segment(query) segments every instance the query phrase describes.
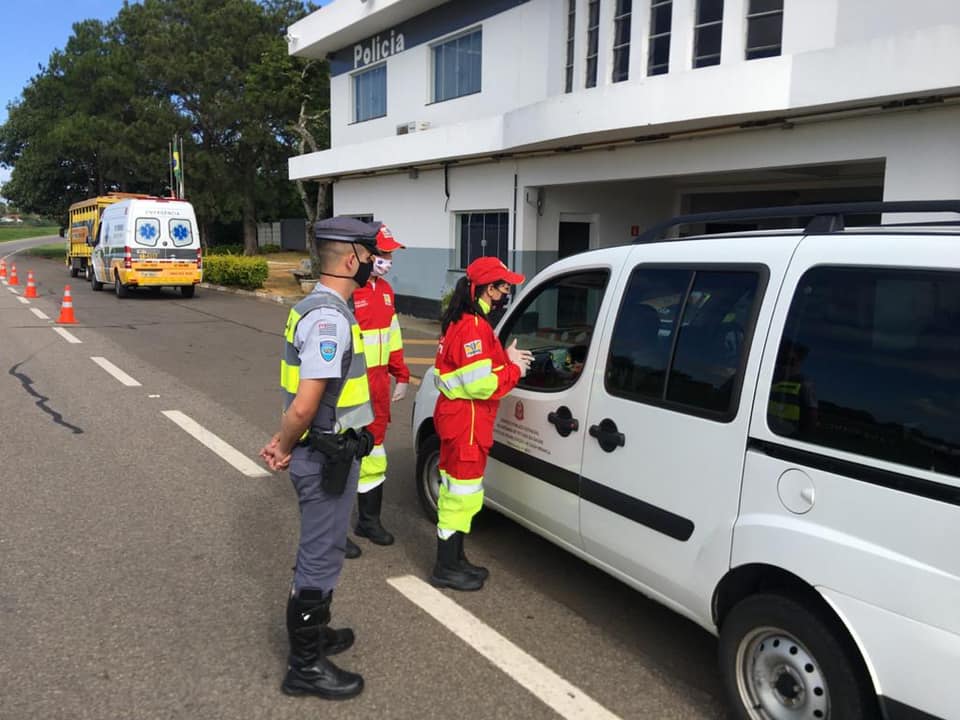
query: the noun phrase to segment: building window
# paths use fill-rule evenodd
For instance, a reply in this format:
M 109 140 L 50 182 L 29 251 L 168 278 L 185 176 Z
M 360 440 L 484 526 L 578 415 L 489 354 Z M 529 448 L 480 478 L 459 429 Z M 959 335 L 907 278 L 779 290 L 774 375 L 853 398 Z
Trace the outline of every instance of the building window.
M 476 30 L 451 39 L 433 47 L 434 93 L 434 103 L 481 92 L 482 29 Z
M 614 24 L 614 38 L 612 83 L 628 80 L 629 70 L 632 0 L 617 0 Z
M 666 74 L 669 69 L 670 41 L 672 17 L 672 0 L 653 0 L 651 8 L 650 30 L 647 75 L 653 75 Z
M 387 71 L 386 64 L 375 67 L 353 75 L 354 99 L 354 122 L 360 122 L 385 116 L 387 112 Z
M 797 285 L 779 348 L 768 402 L 767 423 L 775 434 L 804 442 L 960 478 L 960 374 L 960 272 L 819 266 L 806 272 Z
M 595 87 L 597 83 L 598 61 L 599 23 L 600 8 L 600 4 L 599 0 L 590 0 L 588 7 L 587 43 L 586 66 L 586 76 L 585 87 L 590 88 Z
M 567 27 L 566 50 L 565 73 L 565 93 L 572 93 L 574 72 L 575 29 L 576 4 L 577 0 L 568 0 Z
M 746 60 L 776 56 L 781 55 L 783 15 L 783 0 L 749 0 L 747 19 L 747 31 Z
M 493 212 L 467 212 L 458 214 L 458 238 L 460 250 L 460 266 L 465 269 L 474 260 L 483 256 L 494 256 L 506 263 L 508 259 L 509 219 L 507 211 L 497 211 Z
M 723 14 L 723 0 L 697 0 L 696 19 L 694 36 L 694 60 L 693 64 L 695 68 L 716 65 L 720 63 L 721 55 L 722 24 Z

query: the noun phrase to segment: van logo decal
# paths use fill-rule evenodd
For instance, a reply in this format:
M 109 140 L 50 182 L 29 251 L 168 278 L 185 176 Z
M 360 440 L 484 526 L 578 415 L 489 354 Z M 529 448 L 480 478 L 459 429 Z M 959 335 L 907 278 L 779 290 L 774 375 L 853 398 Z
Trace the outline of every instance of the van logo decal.
M 175 239 L 182 241 L 186 239 L 189 235 L 189 228 L 183 223 L 174 225 L 171 231 Z
M 140 234 L 144 239 L 148 240 L 152 240 L 157 236 L 157 231 L 155 227 L 151 224 L 144 223 L 140 228 Z

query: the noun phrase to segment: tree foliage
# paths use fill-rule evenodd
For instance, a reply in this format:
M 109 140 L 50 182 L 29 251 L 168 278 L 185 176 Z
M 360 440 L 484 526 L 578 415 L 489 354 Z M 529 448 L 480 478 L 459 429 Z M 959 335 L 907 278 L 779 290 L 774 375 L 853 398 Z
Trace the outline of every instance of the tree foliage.
M 4 187 L 4 195 L 25 210 L 61 217 L 71 202 L 113 190 L 161 194 L 169 191 L 168 142 L 175 133 L 183 134 L 186 196 L 195 206 L 202 225 L 242 221 L 247 252 L 256 249 L 256 220 L 288 216 L 304 196 L 287 178 L 287 158 L 302 148 L 326 147 L 327 76 L 325 64 L 289 57 L 285 40 L 286 28 L 311 9 L 298 0 L 147 0 L 125 5 L 111 22 L 87 21 L 75 24 L 65 49 L 53 52 L 48 63 L 23 90 L 22 99 L 10 107 L 7 124 L 0 126 L 0 163 L 13 168 L 11 179 Z M 311 144 L 303 146 L 304 131 L 315 136 Z M 314 199 L 309 206 L 316 207 L 317 188 L 308 189 Z

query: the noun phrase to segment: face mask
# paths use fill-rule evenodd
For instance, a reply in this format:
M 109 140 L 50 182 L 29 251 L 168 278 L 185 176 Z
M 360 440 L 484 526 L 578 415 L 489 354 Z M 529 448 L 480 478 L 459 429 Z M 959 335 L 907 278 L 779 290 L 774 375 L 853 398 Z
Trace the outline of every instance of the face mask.
M 358 268 L 353 278 L 360 288 L 366 285 L 373 271 L 374 265 L 372 258 L 366 262 L 359 261 L 359 257 L 354 247 L 354 252 L 357 257 L 359 264 Z
M 392 260 L 378 257 L 374 260 L 373 267 L 373 271 L 374 275 L 381 277 L 385 276 L 390 270 L 392 266 Z

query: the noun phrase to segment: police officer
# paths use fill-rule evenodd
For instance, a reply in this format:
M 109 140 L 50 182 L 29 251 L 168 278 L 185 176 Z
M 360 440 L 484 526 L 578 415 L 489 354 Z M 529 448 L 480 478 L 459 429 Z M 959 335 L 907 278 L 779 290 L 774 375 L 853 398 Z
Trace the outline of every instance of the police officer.
M 349 519 L 358 482 L 359 461 L 372 447 L 372 437 L 364 428 L 373 421 L 361 332 L 347 303 L 356 287 L 365 285 L 371 274 L 376 228 L 352 218 L 337 217 L 317 224 L 315 233 L 322 275 L 313 292 L 290 310 L 286 326 L 284 355 L 281 364 L 281 383 L 285 396 L 285 409 L 280 430 L 259 453 L 272 470 L 288 469 L 298 497 L 301 517 L 299 548 L 286 617 L 290 651 L 282 691 L 293 696 L 309 694 L 335 699 L 354 697 L 363 690 L 363 677 L 336 667 L 327 657 L 348 649 L 354 642 L 353 630 L 329 628 L 331 600 L 343 566 Z

